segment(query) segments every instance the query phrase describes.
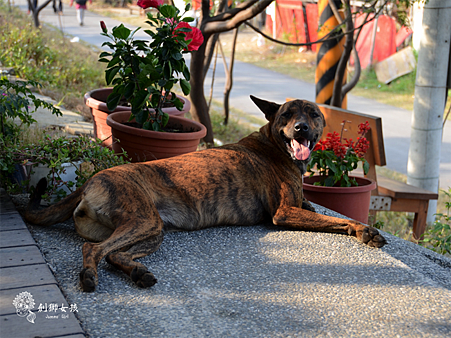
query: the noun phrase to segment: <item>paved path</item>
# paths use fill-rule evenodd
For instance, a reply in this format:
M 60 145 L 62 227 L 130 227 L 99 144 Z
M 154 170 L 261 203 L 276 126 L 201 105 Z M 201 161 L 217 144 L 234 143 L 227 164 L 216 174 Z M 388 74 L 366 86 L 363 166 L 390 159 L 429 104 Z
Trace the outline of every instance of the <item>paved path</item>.
M 236 62 L 234 74 L 234 85 L 230 99 L 230 105 L 263 120 L 263 115 L 249 98 L 250 94 L 276 102 L 284 102 L 287 97 L 301 98 L 314 101 L 315 97 L 314 85 L 309 83 L 241 62 Z M 376 101 L 360 97 L 348 95 L 348 109 L 360 112 L 382 117 L 384 137 L 387 161 L 387 168 L 406 174 L 410 139 L 411 111 L 406 110 L 383 104 Z M 49 6 L 40 13 L 40 21 L 62 28 L 65 34 L 76 37 L 100 48 L 105 39 L 100 33 L 99 22 L 103 19 L 110 29 L 120 23 L 119 21 L 97 15 L 91 12 L 86 12 L 85 26 L 81 27 L 77 23 L 74 9 L 66 5 L 64 9 L 64 15 L 60 17 L 61 21 Z M 451 186 L 451 123 L 447 122 L 444 131 L 441 153 L 440 176 L 440 188 L 445 189 Z M 215 78 L 214 98 L 222 101 L 225 79 L 224 70 L 219 61 Z M 26 0 L 15 0 L 16 4 L 25 11 L 27 9 Z M 210 76 L 205 83 L 205 91 L 208 96 L 210 89 Z M 147 37 L 145 33 L 139 31 L 138 36 Z
M 39 248 L 21 217 L 4 189 L 0 189 L 0 338 L 40 337 L 62 337 L 79 338 L 84 337 L 84 331 L 75 315 L 76 311 L 69 305 L 48 265 L 42 255 Z M 21 303 L 25 292 L 30 294 L 34 303 L 30 308 L 36 317 L 31 319 L 29 311 L 25 311 L 24 316 L 19 316 L 16 312 L 14 301 Z M 50 304 L 57 304 L 58 311 L 49 311 Z M 49 317 L 59 315 L 59 320 L 47 318 Z M 39 305 L 43 305 L 40 312 Z

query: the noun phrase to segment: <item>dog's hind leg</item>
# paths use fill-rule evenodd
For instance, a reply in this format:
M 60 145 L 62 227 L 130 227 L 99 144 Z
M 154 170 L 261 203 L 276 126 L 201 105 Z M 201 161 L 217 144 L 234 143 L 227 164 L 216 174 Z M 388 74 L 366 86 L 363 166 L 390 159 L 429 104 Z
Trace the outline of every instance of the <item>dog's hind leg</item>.
M 83 291 L 90 292 L 94 291 L 97 283 L 97 266 L 101 259 L 111 253 L 126 250 L 141 242 L 151 239 L 160 235 L 163 227 L 163 222 L 155 210 L 155 214 L 146 216 L 138 215 L 126 215 L 127 222 L 120 224 L 109 238 L 99 243 L 85 243 L 82 248 L 83 258 L 83 269 L 80 273 L 80 281 Z M 123 221 L 125 217 L 118 217 L 117 222 Z
M 144 288 L 153 286 L 157 281 L 157 280 L 152 273 L 148 271 L 147 267 L 140 263 L 133 261 L 136 259 L 149 255 L 154 252 L 157 251 L 163 240 L 163 231 L 161 233 L 146 240 L 136 244 L 126 251 L 112 253 L 106 256 L 106 261 L 113 266 L 129 275 L 133 282 L 135 282 L 137 286 Z

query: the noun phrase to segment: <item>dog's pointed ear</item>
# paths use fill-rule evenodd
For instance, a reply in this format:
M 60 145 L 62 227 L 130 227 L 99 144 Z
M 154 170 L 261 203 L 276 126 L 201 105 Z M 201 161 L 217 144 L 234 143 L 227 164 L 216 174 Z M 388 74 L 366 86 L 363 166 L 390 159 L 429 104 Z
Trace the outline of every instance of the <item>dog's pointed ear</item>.
M 267 120 L 269 121 L 277 112 L 281 106 L 280 104 L 276 104 L 276 103 L 260 99 L 252 95 L 250 95 L 251 100 L 255 103 L 260 110 L 264 113 Z

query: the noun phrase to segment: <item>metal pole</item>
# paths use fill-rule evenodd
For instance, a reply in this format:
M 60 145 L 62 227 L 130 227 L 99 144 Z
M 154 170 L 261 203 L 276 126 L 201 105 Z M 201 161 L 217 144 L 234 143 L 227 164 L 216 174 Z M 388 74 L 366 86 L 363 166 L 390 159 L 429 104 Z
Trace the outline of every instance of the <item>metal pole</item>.
M 447 76 L 450 50 L 451 30 L 451 0 L 430 0 L 424 7 L 423 20 L 423 32 L 420 44 L 415 89 L 414 111 L 412 116 L 410 145 L 407 170 L 408 177 L 407 182 L 411 185 L 438 193 L 439 183 L 439 172 L 443 117 L 445 105 Z M 430 200 L 427 221 L 429 223 L 434 221 L 434 215 L 437 209 L 437 201 Z

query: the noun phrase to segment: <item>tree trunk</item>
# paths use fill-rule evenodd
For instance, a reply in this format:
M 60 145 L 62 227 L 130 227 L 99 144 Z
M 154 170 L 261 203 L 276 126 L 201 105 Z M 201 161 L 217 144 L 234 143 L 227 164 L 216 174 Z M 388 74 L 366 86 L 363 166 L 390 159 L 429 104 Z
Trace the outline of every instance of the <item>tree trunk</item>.
M 38 6 L 35 7 L 32 2 L 31 0 L 28 0 L 28 4 L 29 8 L 31 8 L 33 19 L 34 19 L 35 27 L 38 28 L 40 27 L 39 14 L 49 3 L 53 1 L 54 0 L 47 0 L 45 3 L 38 7 Z M 37 4 L 37 1 L 36 2 Z
M 227 66 L 226 58 L 221 45 L 220 45 L 222 57 L 223 58 L 226 76 L 226 82 L 224 90 L 224 124 L 227 125 L 229 118 L 229 99 L 230 93 L 232 89 L 233 83 L 233 71 L 235 55 L 236 44 L 239 28 L 235 28 L 232 45 L 232 49 L 229 66 Z
M 331 105 L 337 107 L 342 107 L 342 103 L 345 95 L 342 95 L 342 89 L 346 74 L 346 70 L 347 66 L 354 44 L 354 34 L 351 33 L 354 27 L 352 20 L 352 15 L 349 0 L 344 1 L 345 13 L 345 31 L 346 35 L 344 48 L 336 70 L 334 82 L 333 93 L 331 100 Z M 341 23 L 338 17 L 337 20 Z
M 201 15 L 198 26 L 204 35 L 204 42 L 197 51 L 192 53 L 190 68 L 191 78 L 190 82 L 191 86 L 191 90 L 190 97 L 192 105 L 191 112 L 194 119 L 203 124 L 207 129 L 207 134 L 204 140 L 208 145 L 213 145 L 213 134 L 211 122 L 208 110 L 208 105 L 204 93 L 204 82 L 205 70 L 207 50 L 206 47 L 210 39 L 213 35 L 234 29 L 247 20 L 252 18 L 263 11 L 273 0 L 247 0 L 238 4 L 233 8 L 211 17 L 210 10 L 210 0 L 201 0 Z M 220 3 L 225 4 L 225 0 Z
M 34 10 L 33 9 L 32 14 L 34 21 L 35 27 L 38 28 L 40 27 L 39 14 L 40 13 L 36 10 Z
M 217 42 L 219 38 L 219 34 L 214 34 L 209 40 L 206 47 L 205 57 L 203 71 L 204 81 L 208 72 L 211 62 L 215 49 Z
M 317 65 L 315 73 L 316 95 L 316 102 L 330 105 L 332 99 L 336 70 L 341 59 L 343 46 L 345 38 L 340 36 L 339 31 L 333 32 L 335 28 L 339 25 L 339 20 L 342 20 L 339 14 L 335 15 L 332 11 L 342 4 L 339 0 L 321 0 L 318 2 L 318 6 L 320 21 L 320 29 L 317 34 L 318 38 L 322 38 L 330 34 L 329 39 L 318 45 L 317 60 Z
M 203 43 L 197 51 L 192 53 L 190 68 L 191 77 L 190 82 L 191 86 L 190 99 L 192 104 L 191 113 L 193 118 L 204 125 L 207 129 L 207 134 L 204 139 L 208 146 L 212 146 L 214 142 L 211 121 L 204 93 L 204 76 L 203 71 L 204 67 L 206 43 Z M 204 36 L 204 40 L 210 37 Z

